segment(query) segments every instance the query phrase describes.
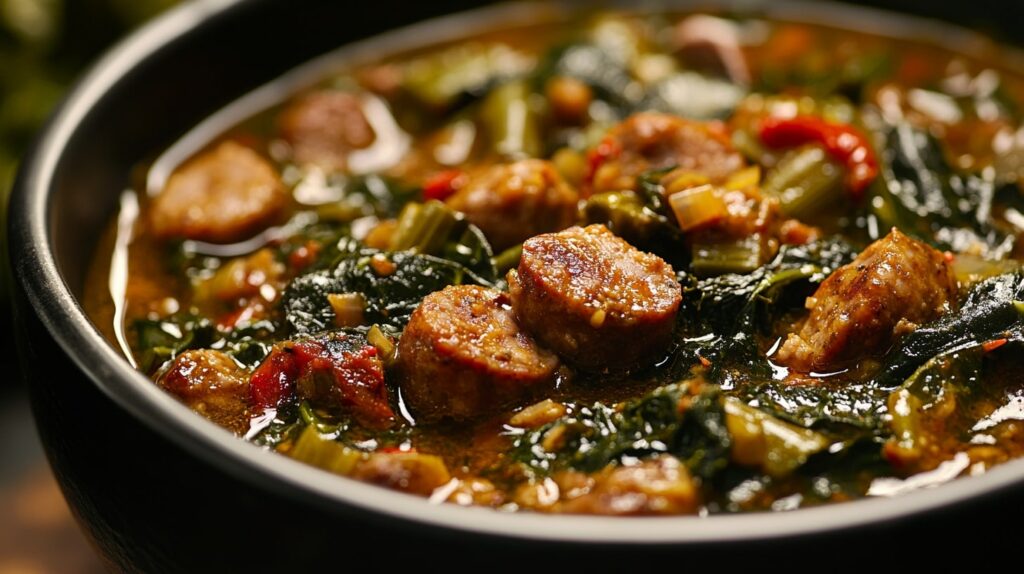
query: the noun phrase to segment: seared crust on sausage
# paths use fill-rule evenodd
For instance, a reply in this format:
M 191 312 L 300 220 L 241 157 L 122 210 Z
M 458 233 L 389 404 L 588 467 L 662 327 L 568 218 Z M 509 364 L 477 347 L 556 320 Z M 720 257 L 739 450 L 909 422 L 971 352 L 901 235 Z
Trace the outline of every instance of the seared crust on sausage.
M 225 141 L 210 151 L 204 152 L 181 167 L 171 176 L 162 192 L 153 200 L 149 220 L 153 235 L 161 239 L 190 239 L 218 243 L 228 243 L 245 239 L 276 221 L 287 206 L 288 193 L 271 164 L 253 150 L 231 141 Z
M 577 214 L 578 193 L 562 178 L 549 161 L 535 159 L 528 159 L 513 163 L 490 166 L 469 174 L 469 181 L 447 200 L 448 205 L 465 214 L 468 220 L 480 228 L 496 250 L 503 250 L 537 234 L 561 230 L 573 224 Z
M 295 100 L 284 109 L 279 117 L 278 126 L 282 137 L 291 145 L 293 159 L 300 164 L 313 164 L 328 170 L 344 170 L 347 165 L 347 156 L 351 151 L 369 146 L 375 140 L 375 135 L 363 112 L 359 97 L 351 93 L 337 90 L 322 90 L 312 92 Z
M 674 167 L 705 176 L 713 183 L 721 183 L 731 174 L 745 166 L 744 158 L 734 149 L 725 130 L 715 123 L 693 121 L 664 113 L 644 112 L 633 115 L 610 130 L 601 146 L 607 158 L 592 174 L 592 188 L 594 192 L 636 189 L 636 177 L 649 170 Z
M 158 385 L 175 396 L 188 406 L 208 419 L 238 434 L 245 432 L 247 419 L 248 372 L 237 364 L 229 355 L 217 350 L 204 349 L 186 351 L 174 359 L 157 381 Z
M 555 355 L 543 349 L 517 325 L 505 294 L 491 289 L 467 286 L 451 286 L 427 296 L 413 314 L 400 340 L 397 363 L 403 400 L 418 421 L 431 422 L 443 419 L 464 420 L 495 413 L 503 409 L 528 403 L 541 392 L 552 388 L 560 361 Z
M 558 233 L 541 235 L 525 241 L 519 268 L 509 273 L 508 279 L 512 303 L 517 317 L 524 328 L 569 362 L 585 370 L 624 369 L 658 357 L 670 342 L 677 312 L 682 299 L 681 288 L 670 265 L 657 256 L 639 251 L 601 225 L 591 225 L 585 228 L 574 227 Z
M 779 361 L 801 372 L 822 371 L 842 367 L 849 361 L 873 352 L 885 351 L 897 336 L 912 330 L 922 323 L 935 319 L 955 302 L 957 283 L 943 253 L 894 229 L 887 236 L 873 243 L 851 263 L 838 269 L 822 283 L 808 302 L 810 316 L 799 333 L 791 333 L 776 355 Z

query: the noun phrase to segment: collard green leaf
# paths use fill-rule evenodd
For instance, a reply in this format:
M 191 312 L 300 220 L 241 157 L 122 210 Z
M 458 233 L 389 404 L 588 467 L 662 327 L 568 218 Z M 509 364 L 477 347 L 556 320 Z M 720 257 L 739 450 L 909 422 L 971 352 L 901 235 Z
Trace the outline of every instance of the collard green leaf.
M 412 313 L 426 295 L 450 285 L 473 284 L 489 286 L 490 282 L 457 261 L 408 251 L 388 252 L 360 247 L 355 241 L 341 243 L 336 259 L 330 266 L 298 277 L 288 285 L 283 298 L 283 311 L 289 328 L 295 333 L 314 333 L 334 328 L 335 313 L 327 299 L 327 294 L 360 293 L 366 301 L 364 315 L 366 324 L 377 324 L 398 332 L 403 329 Z M 472 264 L 474 252 L 486 253 L 490 250 L 467 238 L 466 247 L 471 252 L 459 254 L 463 261 Z M 480 264 L 490 269 L 490 257 Z
M 875 382 L 879 387 L 891 389 L 900 385 L 920 367 L 933 357 L 979 345 L 994 340 L 1019 336 L 1024 330 L 1024 315 L 1018 302 L 1024 300 L 1024 271 L 1016 271 L 982 281 L 971 289 L 959 310 L 944 315 L 932 323 L 924 326 L 903 337 L 895 348 L 887 354 L 882 371 Z
M 542 475 L 557 470 L 572 469 L 591 472 L 622 461 L 624 457 L 642 458 L 660 453 L 672 454 L 685 462 L 690 471 L 701 477 L 710 478 L 727 466 L 731 439 L 725 424 L 725 414 L 721 394 L 717 387 L 709 386 L 693 395 L 687 382 L 663 386 L 640 398 L 627 403 L 619 409 L 599 403 L 584 408 L 516 438 L 512 456 L 532 471 Z M 548 441 L 556 432 L 559 441 Z M 685 409 L 679 408 L 685 399 L 688 403 Z
M 896 226 L 906 233 L 913 235 L 940 248 L 960 252 L 981 250 L 993 257 L 1003 257 L 1013 248 L 1014 237 L 995 227 L 991 219 L 993 200 L 997 192 L 996 183 L 980 176 L 955 174 L 946 162 L 939 141 L 933 136 L 906 123 L 888 127 L 881 156 L 881 178 L 875 186 L 877 200 L 871 204 L 884 229 Z

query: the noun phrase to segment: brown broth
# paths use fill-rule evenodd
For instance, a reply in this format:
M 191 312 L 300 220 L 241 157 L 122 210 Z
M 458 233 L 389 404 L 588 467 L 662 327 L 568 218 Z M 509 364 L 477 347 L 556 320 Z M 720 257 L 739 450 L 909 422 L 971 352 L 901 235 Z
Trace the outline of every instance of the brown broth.
M 148 218 L 153 204 L 143 191 L 148 184 L 138 182 L 140 214 L 135 223 L 114 222 L 98 244 L 85 295 L 86 310 L 113 346 L 122 346 L 126 340 L 136 361 L 143 355 L 134 326 L 138 320 L 159 320 L 192 307 L 221 321 L 225 307 L 195 299 L 194 283 L 214 274 L 232 258 L 196 254 L 187 264 L 192 279 L 181 272 L 179 245 L 154 239 Z M 754 38 L 760 29 L 768 38 L 743 49 L 754 77 L 777 70 L 785 74 L 794 62 L 804 67 L 802 74 L 824 74 L 856 57 L 873 53 L 898 54 L 899 64 L 886 81 L 909 86 L 933 87 L 955 69 L 973 75 L 984 69 L 998 69 L 1006 99 L 1019 103 L 1024 95 L 1022 80 L 997 64 L 998 46 L 980 49 L 980 58 L 968 57 L 938 46 L 816 26 L 748 20 L 743 24 Z M 391 435 L 353 429 L 347 443 L 372 440 L 376 447 L 439 455 L 453 476 L 460 479 L 487 478 L 504 494 L 484 502 L 515 508 L 518 488 L 529 482 L 522 470 L 510 470 L 509 452 L 517 433 L 506 422 L 519 407 L 470 424 L 402 425 Z M 785 508 L 785 498 L 796 496 L 796 506 L 848 499 L 865 494 L 880 476 L 895 482 L 903 477 L 901 470 L 874 467 L 845 470 L 830 493 L 815 493 L 811 477 L 770 480 L 755 472 L 731 478 L 734 487 L 705 495 L 700 507 L 714 511 Z M 1024 425 L 1011 406 L 1005 408 L 1009 418 L 989 428 L 984 444 L 965 441 L 963 429 L 920 467 L 930 471 L 964 451 L 973 465 L 969 473 L 1020 455 L 1024 447 Z M 665 383 L 656 368 L 629 377 L 573 375 L 549 398 L 567 405 L 572 412 L 598 401 L 610 405 L 634 399 Z M 392 177 L 416 185 L 438 169 L 436 150 L 438 118 L 413 108 L 396 110 L 396 119 L 415 141 L 403 160 L 391 168 Z M 198 155 L 224 141 L 237 141 L 260 151 L 287 179 L 294 168 L 278 160 L 280 143 L 274 131 L 281 106 L 271 106 L 222 133 L 212 134 L 189 155 Z M 576 23 L 568 33 L 559 25 L 514 28 L 471 37 L 478 44 L 502 43 L 537 58 L 548 46 L 580 36 L 584 25 Z M 321 85 L 367 82 L 374 73 L 380 75 L 422 53 L 419 49 L 391 55 L 328 75 Z M 830 233 L 843 232 L 855 242 L 864 243 L 865 233 L 842 209 L 834 207 L 815 216 L 814 223 Z M 1012 382 L 960 415 L 967 421 L 980 421 L 1001 407 L 1007 397 L 1022 397 L 1020 385 Z M 794 377 L 792 384 L 850 384 L 869 379 L 880 357 L 866 356 L 861 365 L 827 383 Z M 296 233 L 284 223 L 279 232 L 262 235 L 270 241 L 249 243 L 235 255 L 244 256 L 265 247 L 280 251 Z M 125 258 L 128 272 L 123 301 L 111 300 L 112 254 Z M 778 336 L 798 329 L 806 314 L 798 309 L 773 326 L 776 334 L 761 341 L 760 352 L 766 352 Z M 1004 361 L 986 375 L 986 381 L 1019 381 L 1020 366 L 1014 361 Z M 246 430 L 257 413 L 246 408 L 224 427 Z M 474 151 L 470 163 L 481 165 L 499 160 L 491 151 Z M 662 19 L 626 18 L 626 26 L 659 27 Z M 981 154 L 958 162 L 971 168 L 989 164 L 992 159 Z M 277 449 L 290 453 L 299 435 L 293 434 L 279 443 Z M 297 206 L 296 211 L 325 214 L 327 209 Z M 693 364 L 694 379 L 699 380 L 707 365 Z M 967 132 L 988 124 L 981 120 L 969 120 Z M 937 123 L 931 127 L 938 137 L 950 131 Z M 737 485 L 748 484 L 749 497 L 740 496 Z M 279 321 L 274 309 L 255 311 Z M 465 40 L 429 47 L 436 51 Z M 971 144 L 959 145 L 956 160 Z M 286 281 L 296 273 L 288 269 L 281 280 Z M 258 297 L 248 296 L 242 307 Z M 117 253 L 118 241 L 126 250 Z M 146 374 L 159 376 L 160 369 Z M 131 227 L 130 241 L 124 234 Z

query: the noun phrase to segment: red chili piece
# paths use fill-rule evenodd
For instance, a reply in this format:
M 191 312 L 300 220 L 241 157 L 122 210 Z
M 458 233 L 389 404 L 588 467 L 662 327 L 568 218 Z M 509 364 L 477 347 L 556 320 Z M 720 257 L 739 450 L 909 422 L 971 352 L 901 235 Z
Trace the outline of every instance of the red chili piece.
M 455 193 L 463 184 L 465 180 L 464 175 L 464 171 L 459 169 L 451 169 L 434 174 L 425 181 L 423 187 L 423 196 L 424 200 L 436 200 L 443 201 Z
M 253 406 L 261 408 L 275 408 L 300 396 L 319 406 L 338 408 L 351 413 L 367 425 L 380 427 L 387 426 L 395 417 L 389 405 L 382 364 L 377 349 L 369 345 L 354 343 L 343 335 L 324 339 L 314 339 L 286 343 L 275 348 L 259 367 L 255 370 L 250 379 L 250 399 Z
M 829 123 L 816 117 L 806 116 L 799 116 L 787 119 L 770 117 L 763 120 L 760 132 L 760 139 L 768 146 L 774 148 L 791 147 L 809 143 L 820 143 L 830 155 L 844 164 L 847 170 L 846 186 L 854 197 L 859 198 L 865 189 L 878 175 L 878 164 L 875 154 L 862 133 L 850 125 Z

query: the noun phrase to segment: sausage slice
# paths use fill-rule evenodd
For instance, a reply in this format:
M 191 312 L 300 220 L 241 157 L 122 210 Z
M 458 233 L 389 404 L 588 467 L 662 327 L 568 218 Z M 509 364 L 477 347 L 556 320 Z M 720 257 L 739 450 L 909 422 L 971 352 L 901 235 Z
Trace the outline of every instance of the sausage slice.
M 282 137 L 291 145 L 293 158 L 298 164 L 313 164 L 328 170 L 342 170 L 346 168 L 348 155 L 351 151 L 369 146 L 376 137 L 364 113 L 359 97 L 351 93 L 335 90 L 320 90 L 304 95 L 287 106 L 279 116 L 278 125 Z
M 624 369 L 658 357 L 670 342 L 677 312 L 682 300 L 681 288 L 670 265 L 657 256 L 639 251 L 601 225 L 591 225 L 585 228 L 574 227 L 558 233 L 541 235 L 525 241 L 519 268 L 509 273 L 508 279 L 512 305 L 521 324 L 540 341 L 571 363 L 585 370 Z
M 213 149 L 201 154 L 187 163 L 173 174 L 160 194 L 152 202 L 149 219 L 153 235 L 161 239 L 190 239 L 218 243 L 228 243 L 248 238 L 274 222 L 287 206 L 288 193 L 271 164 L 253 150 L 232 141 L 225 141 Z
M 808 302 L 810 315 L 800 332 L 790 334 L 776 356 L 779 361 L 801 372 L 824 371 L 842 367 L 847 362 L 868 353 L 884 350 L 901 334 L 911 331 L 921 324 L 936 318 L 955 302 L 957 284 L 943 253 L 894 229 L 890 234 L 872 244 L 849 264 L 838 269 L 822 283 Z
M 649 170 L 675 167 L 705 176 L 713 183 L 719 183 L 744 166 L 744 159 L 733 147 L 726 132 L 717 123 L 693 121 L 668 114 L 653 112 L 643 112 L 631 116 L 610 130 L 600 145 L 591 153 L 592 189 L 596 192 L 636 189 L 636 177 Z
M 490 289 L 466 285 L 451 286 L 427 296 L 413 314 L 400 340 L 397 363 L 403 399 L 418 421 L 431 422 L 443 419 L 466 420 L 530 402 L 539 392 L 553 388 L 559 361 L 555 355 L 543 349 L 517 326 L 506 294 Z
M 449 206 L 465 214 L 468 220 L 480 228 L 496 250 L 503 250 L 537 234 L 561 230 L 573 224 L 577 214 L 578 193 L 562 179 L 550 162 L 537 159 L 528 159 L 513 163 L 490 166 L 469 174 L 469 181 L 447 200 Z

